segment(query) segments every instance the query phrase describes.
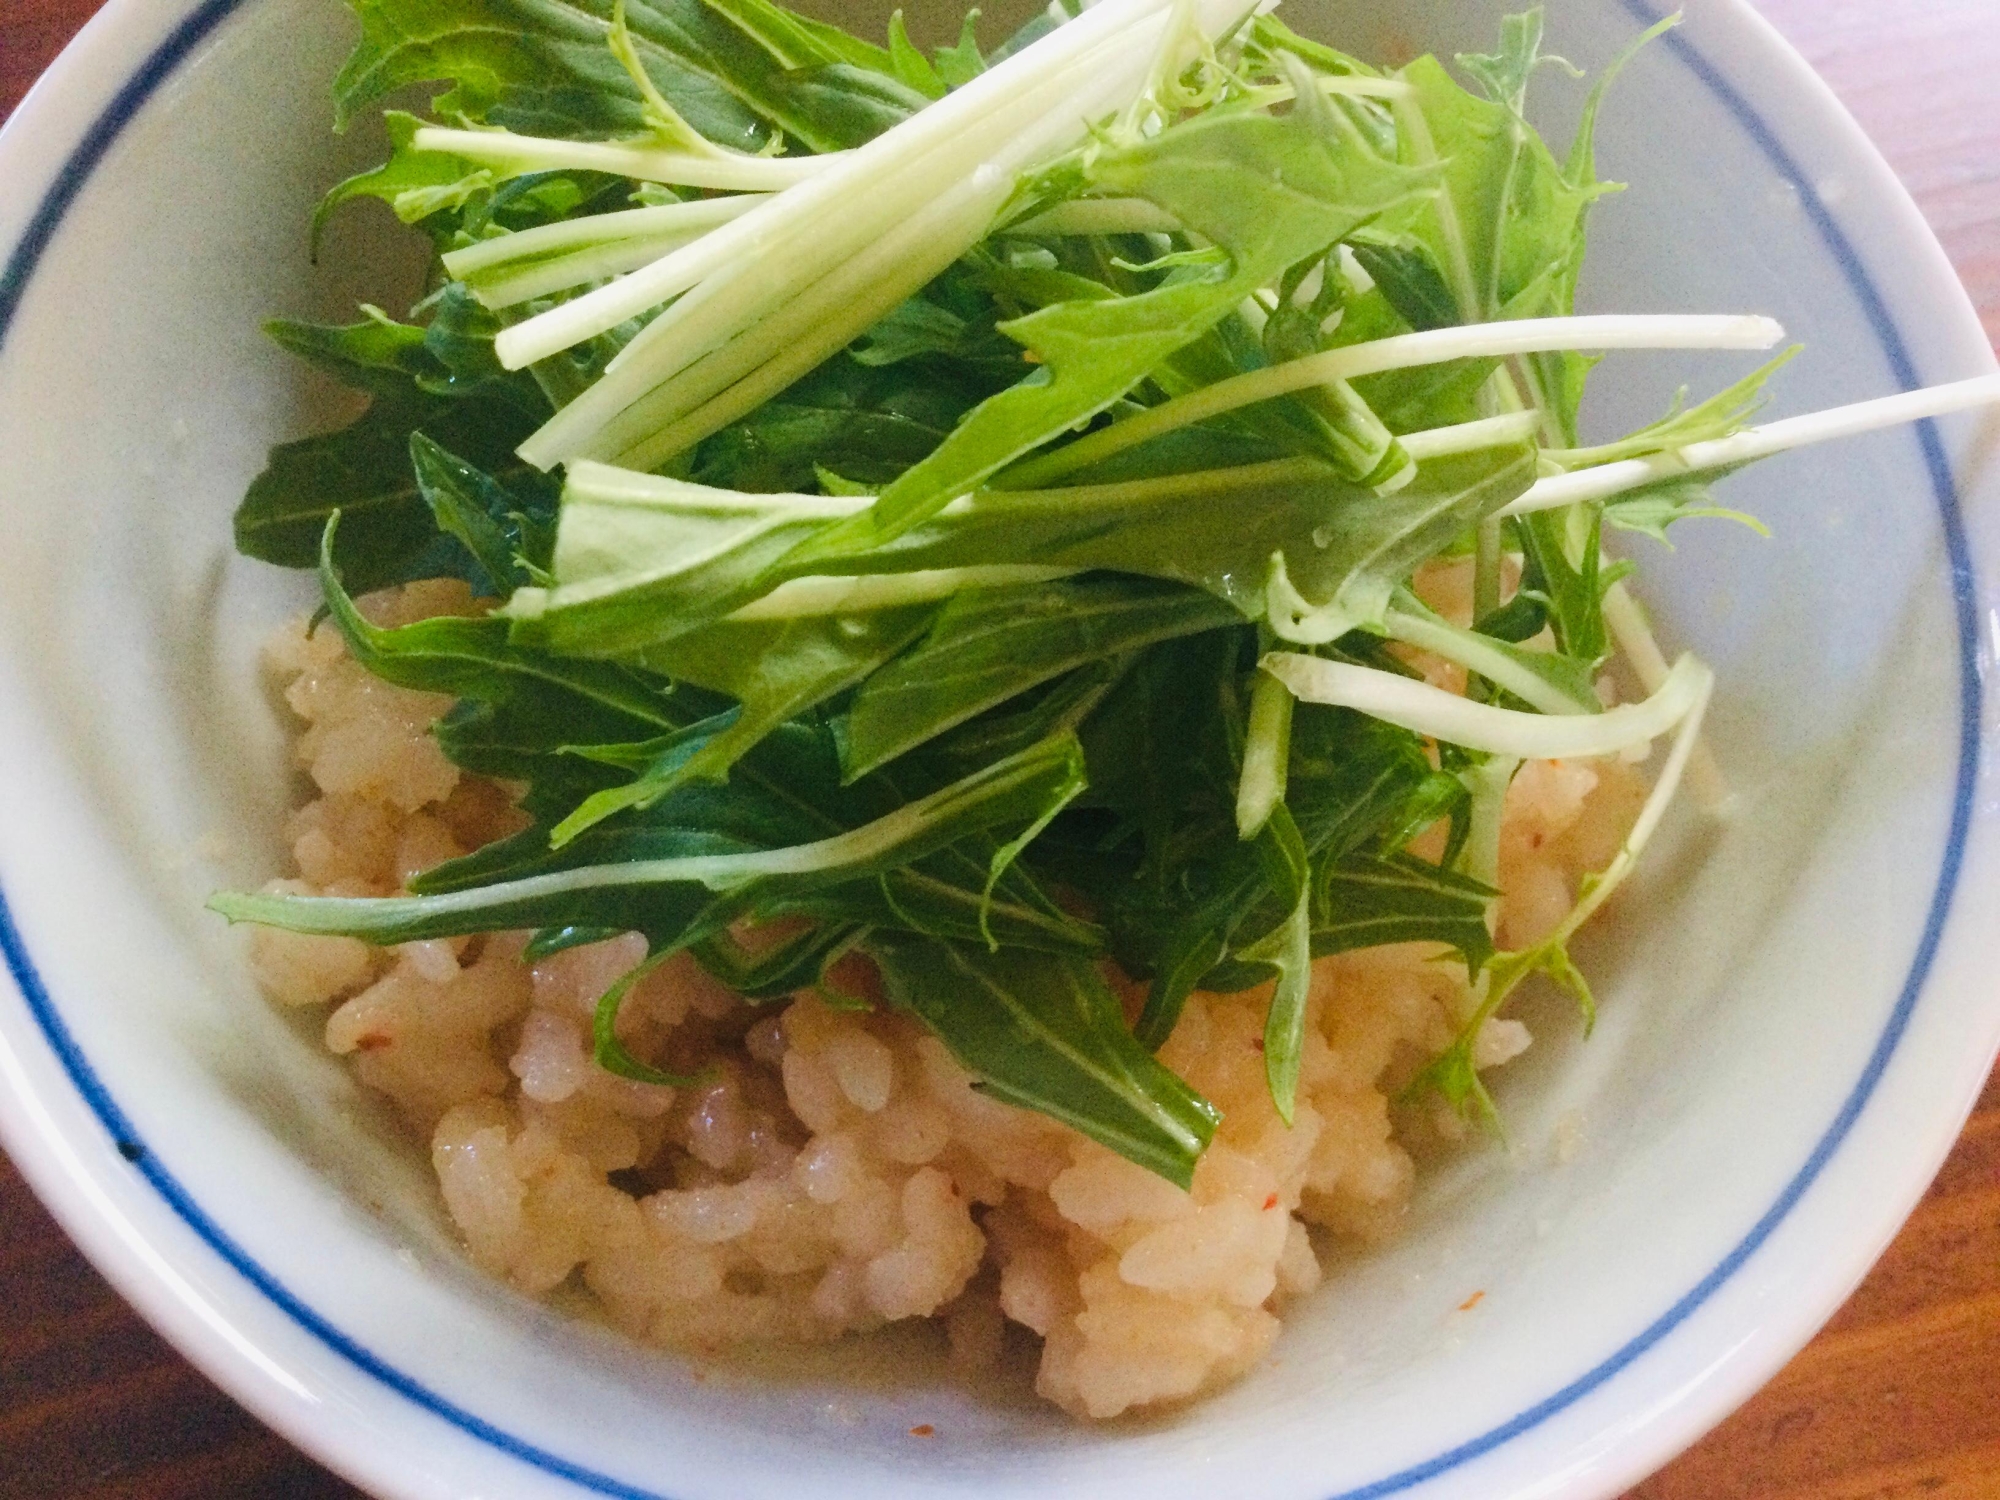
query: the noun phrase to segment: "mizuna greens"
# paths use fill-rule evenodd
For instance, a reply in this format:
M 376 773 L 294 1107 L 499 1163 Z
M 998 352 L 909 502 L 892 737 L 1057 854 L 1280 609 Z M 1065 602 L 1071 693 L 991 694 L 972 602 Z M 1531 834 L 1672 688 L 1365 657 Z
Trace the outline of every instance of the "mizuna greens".
M 434 734 L 460 768 L 517 783 L 532 826 L 375 899 L 223 894 L 211 904 L 230 919 L 385 943 L 530 928 L 534 954 L 637 931 L 654 962 L 684 949 L 752 1000 L 836 986 L 828 971 L 856 952 L 995 1096 L 1053 1116 L 1182 1186 L 1215 1128 L 1216 1111 L 1155 1058 L 1192 991 L 1271 985 L 1264 1065 L 1279 1113 L 1293 1112 L 1312 959 L 1381 943 L 1437 943 L 1473 976 L 1462 1033 L 1411 1087 L 1490 1110 L 1472 1060 L 1479 1030 L 1527 975 L 1548 973 L 1591 1003 L 1565 944 L 1630 871 L 1693 757 L 1712 674 L 1660 656 L 1604 539 L 1724 512 L 1708 483 L 1784 448 L 2000 398 L 1991 379 L 1748 427 L 1784 355 L 1617 442 L 1585 445 L 1577 410 L 1594 355 L 1610 349 L 1773 349 L 1783 330 L 1757 315 L 1577 316 L 1573 305 L 1598 179 L 1592 138 L 1609 68 L 1558 158 L 1523 113 L 1542 54 L 1539 10 L 1509 19 L 1496 53 L 1385 71 L 1292 32 L 1253 0 L 1116 0 L 1050 13 L 988 57 L 973 32 L 927 55 L 896 21 L 881 47 L 763 0 L 353 0 L 364 34 L 335 87 L 341 123 L 408 84 L 438 84 L 427 118 L 389 113 L 390 159 L 329 193 L 314 225 L 355 197 L 381 198 L 434 247 L 428 291 L 405 320 L 370 307 L 348 327 L 271 323 L 275 340 L 372 398 L 351 427 L 278 447 L 235 520 L 246 555 L 318 572 L 330 621 L 369 672 L 457 700 Z M 1544 944 L 1496 952 L 1493 923 L 1501 799 L 1523 759 L 1631 753 L 1662 737 L 1673 746 L 1625 846 Z M 354 595 L 444 574 L 501 603 L 485 616 L 376 627 Z M 1473 557 L 1471 625 L 1434 614 L 1411 587 L 1426 563 Z M 597 1061 L 630 1078 L 674 1083 L 618 1040 L 617 1009 L 640 969 L 599 1004 Z M 1622 652 L 1642 694 L 1607 708 L 1597 682 Z M 1464 667 L 1463 696 L 1419 679 L 1411 650 Z M 1106 962 L 1147 986 L 1128 1018 Z M 1442 824 L 1441 862 L 1409 847 Z

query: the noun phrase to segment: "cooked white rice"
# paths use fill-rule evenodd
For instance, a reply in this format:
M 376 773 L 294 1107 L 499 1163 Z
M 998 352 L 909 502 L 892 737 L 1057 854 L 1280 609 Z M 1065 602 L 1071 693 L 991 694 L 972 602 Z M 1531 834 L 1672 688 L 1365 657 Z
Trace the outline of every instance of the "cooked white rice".
M 251 942 L 255 972 L 274 1000 L 290 1006 L 331 1005 L 325 1040 L 428 1141 L 446 1207 L 477 1263 L 531 1295 L 580 1284 L 619 1328 L 663 1344 L 707 1349 L 747 1340 L 820 1340 L 910 1317 L 940 1318 L 956 1359 L 976 1368 L 997 1359 L 1006 1318 L 1043 1338 L 1036 1389 L 1068 1411 L 1095 1419 L 1189 1398 L 1243 1373 L 1271 1347 L 1285 1301 L 1313 1290 L 1322 1275 L 1310 1231 L 1370 1241 L 1393 1235 L 1412 1191 L 1413 1161 L 1396 1138 L 1389 1099 L 1422 1061 L 1450 1042 L 1468 1003 L 1463 967 L 1415 946 L 1323 959 L 1315 970 L 1295 1125 L 1285 1128 L 1267 1097 L 1261 1039 L 1266 992 L 1193 996 L 1162 1058 L 1221 1109 L 1224 1120 L 1187 1194 L 1061 1125 L 982 1096 L 937 1040 L 899 1013 L 834 1010 L 810 994 L 760 1008 L 744 1003 L 683 956 L 636 987 L 619 1018 L 628 1046 L 679 1071 L 713 1068 L 713 1082 L 682 1091 L 625 1081 L 593 1065 L 587 1028 L 597 997 L 644 954 L 633 935 L 525 963 L 521 933 L 375 949 L 356 941 L 257 929 Z M 296 756 L 319 792 L 289 823 L 298 892 L 386 896 L 418 872 L 521 826 L 504 788 L 457 772 L 427 732 L 449 700 L 395 688 L 360 669 L 331 628 L 308 635 L 300 621 L 273 640 L 268 658 L 302 724 Z M 1503 834 L 1501 942 L 1516 948 L 1545 935 L 1568 910 L 1579 874 L 1607 863 L 1640 803 L 1640 778 L 1618 763 L 1532 763 L 1510 791 Z M 428 582 L 368 599 L 365 612 L 385 624 L 472 607 L 462 585 Z M 1529 1044 L 1518 1021 L 1495 1020 L 1480 1038 L 1479 1061 L 1500 1064 Z M 1425 591 L 1448 610 L 1457 579 L 1442 574 Z

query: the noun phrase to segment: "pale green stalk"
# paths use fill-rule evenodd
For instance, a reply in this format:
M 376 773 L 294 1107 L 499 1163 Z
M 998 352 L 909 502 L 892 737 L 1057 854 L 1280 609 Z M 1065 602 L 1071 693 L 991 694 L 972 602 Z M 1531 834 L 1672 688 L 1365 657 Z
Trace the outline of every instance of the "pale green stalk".
M 1591 708 L 1578 704 L 1547 681 L 1528 670 L 1476 632 L 1458 630 L 1436 620 L 1392 607 L 1383 614 L 1386 636 L 1452 662 L 1502 688 L 1544 714 L 1557 715 L 1589 714 Z
M 309 897 L 231 892 L 213 897 L 209 905 L 233 921 L 271 922 L 297 932 L 338 932 L 397 920 L 472 914 L 501 905 L 605 889 L 667 883 L 696 883 L 717 891 L 732 891 L 761 878 L 806 875 L 829 869 L 866 867 L 921 834 L 928 825 L 950 819 L 957 808 L 1049 774 L 1047 765 L 1017 755 L 1015 764 L 1000 762 L 983 773 L 906 804 L 872 822 L 831 837 L 798 845 L 733 854 L 683 856 L 586 866 L 438 894 L 389 898 Z
M 1679 724 L 1669 755 L 1640 813 L 1610 865 L 1603 872 L 1586 877 L 1580 898 L 1550 941 L 1565 944 L 1603 904 L 1631 872 L 1662 819 L 1701 742 L 1700 731 L 1714 684 L 1711 676 L 1701 683 L 1700 690 Z
M 1472 612 L 1475 620 L 1483 620 L 1500 606 L 1500 570 L 1502 546 L 1501 530 L 1492 517 L 1481 519 L 1475 530 L 1474 581 Z
M 1657 693 L 1671 671 L 1641 605 L 1621 580 L 1606 590 L 1602 606 L 1605 622 L 1645 692 Z M 1726 777 L 1705 741 L 1697 741 L 1691 753 L 1688 775 L 1696 797 L 1711 815 L 1721 816 L 1728 808 L 1732 796 Z
M 504 267 L 516 261 L 548 256 L 627 239 L 649 239 L 716 228 L 765 201 L 766 194 L 743 194 L 646 207 L 563 220 L 494 236 L 444 253 L 440 258 L 450 277 L 463 280 Z
M 482 306 L 497 311 L 590 282 L 630 272 L 646 265 L 700 237 L 707 230 L 693 230 L 651 238 L 632 238 L 617 240 L 568 254 L 539 260 L 512 271 L 481 274 L 466 283 Z
M 1457 864 L 1461 872 L 1495 890 L 1500 888 L 1500 848 L 1507 792 L 1521 761 L 1510 756 L 1493 756 L 1465 772 L 1469 795 L 1467 836 Z M 1474 978 L 1465 1003 L 1468 1018 L 1486 1009 L 1491 991 L 1492 973 L 1484 966 Z M 1497 931 L 1500 902 L 1496 899 L 1488 903 L 1484 921 L 1489 931 Z
M 668 456 L 788 385 L 773 371 L 699 413 L 699 403 L 726 390 L 729 381 L 756 370 L 756 352 L 767 349 L 795 377 L 819 362 L 803 359 L 808 346 L 830 354 L 955 260 L 985 232 L 1012 189 L 1014 172 L 1068 139 L 1074 130 L 1054 100 L 1073 97 L 1074 80 L 1064 75 L 1024 94 L 992 119 L 1009 143 L 988 162 L 978 140 L 953 142 L 945 157 L 910 171 L 906 182 L 872 188 L 868 209 L 837 214 L 829 226 L 801 225 L 798 233 L 715 273 L 647 326 L 585 395 L 562 410 L 520 448 L 523 458 L 545 467 L 579 455 L 610 457 L 640 451 Z M 718 242 L 755 227 L 785 205 L 775 201 L 633 275 L 502 332 L 495 349 L 514 335 L 659 271 L 684 255 L 704 255 Z M 724 366 L 694 374 L 697 361 L 738 335 L 747 340 Z M 648 398 L 684 372 L 691 378 L 670 395 Z M 647 400 L 643 414 L 627 410 Z
M 1240 839 L 1255 838 L 1283 798 L 1287 787 L 1290 732 L 1294 696 L 1278 679 L 1260 671 L 1254 675 L 1236 805 L 1236 822 Z
M 1449 262 L 1445 268 L 1461 318 L 1469 322 L 1483 319 L 1484 311 L 1474 284 L 1462 228 L 1450 193 L 1441 189 L 1433 200 Z M 1395 98 L 1392 107 L 1399 134 L 1409 146 L 1409 164 L 1422 167 L 1438 165 L 1440 159 L 1429 125 L 1413 89 L 1405 85 L 1405 93 Z
M 808 348 L 817 356 L 797 371 L 801 374 L 857 336 L 956 258 L 960 232 L 977 233 L 1004 192 L 998 189 L 980 197 L 969 183 L 948 194 L 806 288 L 772 316 L 746 328 L 706 358 L 675 368 L 675 350 L 652 345 L 655 356 L 617 363 L 589 389 L 555 415 L 520 447 L 522 458 L 544 467 L 585 457 L 611 459 L 652 439 L 674 444 L 679 435 L 672 425 L 776 357 L 796 366 Z M 770 385 L 772 395 L 790 381 Z
M 1152 28 L 1160 24 L 1169 0 L 1106 0 L 841 159 L 703 242 L 609 286 L 504 332 L 498 353 L 509 368 L 523 366 L 607 329 L 694 286 L 716 271 L 762 255 L 792 236 L 835 237 L 852 246 L 867 242 L 902 212 L 903 195 L 892 190 L 914 177 L 923 196 L 942 190 L 945 180 L 924 169 L 929 160 L 948 155 L 955 176 L 969 171 L 967 136 L 989 146 L 1011 134 L 996 128 L 1011 120 L 1022 97 L 1034 96 L 1044 117 L 1053 114 L 1079 132 L 1101 98 L 1120 99 L 1141 78 Z M 1083 107 L 1068 115 L 1043 88 L 1053 78 L 1074 91 Z M 1210 6 L 1233 18 L 1239 5 L 1210 0 Z M 825 242 L 829 260 L 841 252 Z
M 1334 75 L 1320 74 L 1315 80 L 1321 92 L 1330 97 L 1369 98 L 1388 101 L 1402 101 L 1415 97 L 1411 85 L 1399 79 L 1353 75 Z M 1247 89 L 1233 98 L 1253 108 L 1265 108 L 1290 101 L 1297 97 L 1294 87 L 1288 83 L 1259 86 Z
M 426 125 L 415 130 L 411 144 L 416 150 L 440 152 L 516 174 L 556 170 L 586 170 L 673 185 L 732 191 L 771 192 L 802 183 L 837 166 L 847 152 L 781 158 L 734 153 L 694 153 L 629 142 L 572 141 L 525 136 L 502 130 L 476 130 Z
M 726 617 L 739 622 L 857 614 L 901 605 L 942 600 L 971 589 L 1044 582 L 1074 574 L 1075 569 L 1030 565 L 996 564 L 979 566 L 851 576 L 809 576 L 790 580 Z
M 1677 724 L 1713 679 L 1710 670 L 1690 654 L 1679 659 L 1657 691 L 1640 703 L 1616 707 L 1595 715 L 1551 715 L 1510 710 L 1480 703 L 1409 678 L 1381 670 L 1289 652 L 1268 652 L 1259 665 L 1305 701 L 1348 707 L 1425 736 L 1491 754 L 1528 759 L 1582 758 L 1619 753 L 1651 740 Z
M 1703 682 L 1678 725 L 1670 753 L 1637 818 L 1610 864 L 1600 873 L 1584 876 L 1578 901 L 1550 935 L 1530 949 L 1501 955 L 1482 970 L 1473 985 L 1467 1010 L 1467 1027 L 1484 1027 L 1524 978 L 1542 968 L 1565 976 L 1563 982 L 1577 988 L 1585 1006 L 1587 1023 L 1595 1008 L 1567 956 L 1567 944 L 1630 875 L 1673 800 L 1684 773 L 1690 771 L 1700 755 L 1700 731 L 1713 686 L 1712 678 Z M 1492 864 L 1497 874 L 1497 843 Z M 1475 788 L 1475 823 L 1479 793 Z M 1473 1087 L 1485 1098 L 1475 1079 Z
M 1300 456 L 1211 470 L 1191 471 L 1144 479 L 1036 490 L 985 490 L 954 500 L 938 517 L 947 522 L 984 509 L 1046 506 L 1077 510 L 1112 510 L 1149 503 L 1169 503 L 1199 495 L 1225 496 L 1239 491 L 1326 481 L 1331 471 L 1323 460 Z M 769 495 L 720 490 L 596 460 L 578 459 L 567 470 L 566 496 L 571 504 L 627 504 L 644 509 L 660 508 L 702 515 L 765 514 L 778 501 L 791 513 L 837 521 L 865 510 L 873 503 L 869 496 Z M 1488 419 L 1409 435 L 1403 440 L 1427 458 L 1522 440 L 1517 418 Z
M 589 453 L 648 470 L 761 405 L 851 342 L 947 268 L 983 232 L 1013 186 L 1001 173 L 989 181 L 980 175 L 963 182 L 704 359 L 685 368 L 622 411 L 592 436 Z
M 849 203 L 841 213 L 818 223 L 801 223 L 782 235 L 768 235 L 752 257 L 718 269 L 647 326 L 613 361 L 608 372 L 617 375 L 627 364 L 646 363 L 656 384 L 782 303 L 791 292 L 879 240 L 882 233 L 905 222 L 966 181 L 983 176 L 1012 186 L 1011 172 L 1049 152 L 1052 140 L 1066 142 L 1072 130 L 1062 111 L 1064 100 L 1074 95 L 1076 70 L 1047 77 L 996 111 L 980 132 L 962 132 L 921 161 L 866 189 L 865 208 Z M 967 245 L 988 227 L 983 223 L 971 235 Z
M 1164 122 L 1156 101 L 1187 61 L 1186 54 L 1190 40 L 1198 45 L 1205 40 L 1193 26 L 1193 0 L 1170 0 L 1166 20 L 1154 45 L 1154 55 L 1143 84 L 1122 114 L 1116 128 L 1118 133 L 1132 137 Z
M 1521 762 L 1517 757 L 1494 755 L 1465 773 L 1470 792 L 1467 838 L 1459 859 L 1460 869 L 1471 878 L 1497 890 L 1500 883 L 1500 846 L 1506 794 Z
M 565 496 L 596 504 L 626 505 L 641 509 L 664 509 L 701 514 L 763 514 L 778 500 L 789 510 L 815 519 L 836 520 L 864 511 L 872 504 L 872 497 L 755 493 L 715 488 L 680 479 L 631 470 L 599 462 L 580 460 L 566 470 Z
M 1398 441 L 1411 459 L 1419 461 L 1437 457 L 1527 442 L 1534 437 L 1539 423 L 1532 412 L 1513 412 L 1502 415 L 1400 435 Z
M 626 375 L 626 366 L 641 366 L 654 385 L 678 372 L 853 256 L 880 243 L 880 237 L 976 179 L 1004 185 L 1000 203 L 1012 194 L 1014 171 L 1046 152 L 1051 135 L 1067 134 L 1063 127 L 1052 132 L 1047 117 L 1072 88 L 1067 74 L 1058 74 L 995 116 L 990 125 L 1004 145 L 987 151 L 981 139 L 954 142 L 954 148 L 871 187 L 867 210 L 849 209 L 834 220 L 768 238 L 753 257 L 716 270 L 645 327 L 608 366 L 608 373 L 638 379 L 638 369 Z M 972 234 L 974 241 L 989 225 L 982 223 Z
M 1499 512 L 1504 517 L 1598 500 L 1687 474 L 1730 468 L 1798 447 L 1985 406 L 2000 405 L 2000 375 L 1988 375 L 1784 419 L 1656 455 L 1595 466 L 1540 479 L 1526 492 Z
M 867 302 L 851 301 L 849 287 L 831 284 L 791 316 L 756 334 L 760 345 L 783 351 L 783 357 L 759 369 L 756 376 L 672 427 L 658 429 L 647 439 L 612 456 L 621 466 L 651 468 L 753 409 L 845 344 L 897 304 L 901 283 L 875 282 Z M 1410 459 L 1417 461 L 1513 444 L 1532 434 L 1532 423 L 1504 417 L 1427 430 L 1399 439 Z M 1323 479 L 1326 467 L 1318 460 L 1304 459 L 1241 467 L 1241 483 L 1257 483 L 1273 465 L 1293 465 L 1300 479 Z M 1163 493 L 1179 492 L 1195 474 L 1133 483 L 1135 498 L 1149 485 L 1169 486 Z M 633 426 L 644 431 L 657 407 L 640 416 L 641 403 L 635 403 Z M 1236 471 L 1200 471 L 1211 484 Z M 868 272 L 856 265 L 847 279 L 863 283 Z M 798 328 L 814 329 L 813 342 L 798 341 Z M 885 243 L 878 259 L 893 263 L 896 254 Z M 1078 487 L 1073 493 L 1093 495 L 1107 487 Z M 917 263 L 904 274 L 916 278 L 926 267 Z M 1052 488 L 1043 493 L 1060 497 L 1073 491 Z M 832 321 L 836 311 L 845 314 L 838 323 Z M 689 372 L 698 378 L 706 365 Z M 658 394 L 665 405 L 665 387 Z
M 1057 476 L 1100 461 L 1164 433 L 1252 404 L 1331 381 L 1468 358 L 1492 358 L 1524 353 L 1590 349 L 1766 349 L 1783 337 L 1783 328 L 1772 319 L 1754 316 L 1662 315 L 1601 315 L 1501 321 L 1420 331 L 1332 349 L 1218 381 L 1145 410 L 1020 466 L 1011 477 L 1023 486 L 1042 484 Z

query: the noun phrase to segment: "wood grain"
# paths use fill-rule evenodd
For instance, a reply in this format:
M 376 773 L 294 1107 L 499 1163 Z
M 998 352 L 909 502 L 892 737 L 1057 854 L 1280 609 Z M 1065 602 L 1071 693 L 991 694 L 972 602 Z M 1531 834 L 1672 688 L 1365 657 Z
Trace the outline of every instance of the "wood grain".
M 1996 1500 L 2000 1495 L 2000 1071 L 1996 1073 L 1956 1150 L 1903 1233 L 1829 1328 L 1735 1417 L 1629 1496 L 1627 1500 Z M 4 1159 L 0 1157 L 0 1500 L 352 1500 L 359 1493 L 300 1456 L 233 1405 L 142 1324 L 72 1248 Z M 2000 340 L 2000 119 L 1993 80 L 2000 75 L 2000 0 L 1758 0 L 1762 9 L 1827 78 L 1909 185 L 1972 293 L 1990 336 Z M 0 118 L 95 8 L 90 0 L 0 0 Z

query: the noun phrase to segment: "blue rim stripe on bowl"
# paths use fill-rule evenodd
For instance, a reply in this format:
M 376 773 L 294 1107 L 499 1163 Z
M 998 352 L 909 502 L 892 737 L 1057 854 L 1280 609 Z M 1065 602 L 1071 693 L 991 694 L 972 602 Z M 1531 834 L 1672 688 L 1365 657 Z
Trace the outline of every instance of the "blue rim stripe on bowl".
M 1974 574 L 1952 473 L 1934 424 L 1923 422 L 1917 433 L 1936 499 L 1950 570 L 1960 658 L 1960 753 L 1945 854 L 1917 950 L 1889 1020 L 1847 1100 L 1798 1173 L 1740 1243 L 1703 1279 L 1640 1334 L 1569 1385 L 1487 1432 L 1429 1460 L 1331 1500 L 1373 1500 L 1409 1489 L 1492 1451 L 1578 1402 L 1660 1343 L 1715 1293 L 1762 1245 L 1807 1191 L 1850 1133 L 1904 1035 L 1941 940 L 1963 863 L 1978 764 L 1981 704 Z M 31 1012 L 71 1081 L 125 1158 L 202 1241 L 301 1328 L 391 1390 L 467 1434 L 547 1474 L 617 1500 L 670 1500 L 664 1495 L 604 1475 L 515 1437 L 427 1388 L 341 1332 L 243 1251 L 194 1201 L 174 1175 L 149 1151 L 64 1024 L 0 893 L 0 951 Z M 112 98 L 67 159 L 0 273 L 0 351 L 40 259 L 90 176 L 131 119 L 189 54 L 247 0 L 206 0 L 177 25 Z M 1912 357 L 1873 279 L 1818 193 L 1765 120 L 1686 37 L 1668 33 L 1662 44 L 1723 105 L 1773 166 L 1798 188 L 1802 206 L 1860 304 L 1900 387 L 1920 385 Z M 1661 18 L 1641 0 L 1619 2 L 1643 26 Z
M 222 21 L 239 8 L 243 0 L 204 0 L 141 65 L 87 130 L 85 136 L 66 161 L 0 273 L 0 349 L 4 344 L 28 282 L 65 214 L 120 133 L 172 71 Z

